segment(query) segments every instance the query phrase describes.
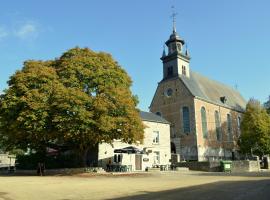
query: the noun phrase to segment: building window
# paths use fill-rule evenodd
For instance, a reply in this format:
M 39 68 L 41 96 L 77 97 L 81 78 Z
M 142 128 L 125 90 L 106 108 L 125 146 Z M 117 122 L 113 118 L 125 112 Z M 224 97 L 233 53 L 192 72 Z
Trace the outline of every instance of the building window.
M 202 128 L 203 138 L 207 138 L 208 136 L 207 121 L 207 119 L 205 107 L 202 107 L 201 110 L 201 118 Z
M 189 108 L 186 106 L 182 108 L 183 124 L 183 130 L 185 134 L 191 133 L 190 132 L 190 119 Z
M 114 154 L 114 163 L 120 163 L 122 161 L 122 157 L 121 154 Z
M 182 66 L 182 74 L 186 76 L 186 67 L 184 66 Z
M 215 121 L 216 133 L 216 137 L 218 141 L 221 141 L 221 131 L 220 120 L 220 116 L 218 112 L 219 111 L 215 111 Z
M 168 88 L 165 93 L 165 94 L 167 97 L 171 97 L 173 94 L 173 90 L 170 88 Z
M 160 152 L 156 151 L 152 153 L 154 153 L 154 164 L 159 164 L 160 162 Z
M 177 45 L 177 49 L 180 53 L 181 51 L 181 44 L 179 42 Z
M 228 141 L 232 141 L 233 140 L 232 133 L 232 126 L 231 115 L 229 114 L 227 114 L 227 127 Z
M 241 117 L 239 116 L 238 115 L 237 120 L 238 134 L 239 137 L 241 133 Z
M 159 142 L 159 131 L 153 131 L 153 144 L 158 144 Z
M 169 77 L 173 76 L 173 67 L 171 66 L 167 68 L 167 76 Z

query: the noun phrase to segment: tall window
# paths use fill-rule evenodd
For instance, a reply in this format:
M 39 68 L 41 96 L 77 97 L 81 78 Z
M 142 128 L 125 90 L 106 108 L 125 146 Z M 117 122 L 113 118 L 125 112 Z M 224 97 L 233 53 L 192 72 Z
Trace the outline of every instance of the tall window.
M 154 164 L 159 164 L 160 162 L 160 152 L 156 151 L 154 153 Z
M 221 141 L 221 131 L 220 120 L 220 116 L 218 111 L 215 111 L 215 119 L 216 133 L 216 137 L 218 141 Z
M 122 162 L 122 158 L 121 154 L 114 154 L 114 163 L 118 163 Z
M 205 107 L 202 107 L 201 110 L 201 118 L 202 128 L 203 138 L 207 138 L 208 136 L 207 121 L 206 112 Z
M 239 137 L 241 133 L 241 117 L 239 116 L 238 115 L 237 120 L 238 134 Z
M 232 133 L 232 124 L 231 115 L 229 114 L 227 114 L 227 127 L 228 141 L 232 141 L 233 140 Z
M 182 66 L 182 74 L 185 75 L 186 75 L 186 67 L 184 66 Z
M 169 77 L 173 76 L 173 67 L 171 66 L 167 68 L 167 76 Z
M 159 142 L 159 131 L 153 131 L 153 144 L 158 144 Z
M 185 134 L 191 133 L 190 132 L 190 119 L 189 108 L 186 106 L 182 108 L 183 122 L 183 130 Z

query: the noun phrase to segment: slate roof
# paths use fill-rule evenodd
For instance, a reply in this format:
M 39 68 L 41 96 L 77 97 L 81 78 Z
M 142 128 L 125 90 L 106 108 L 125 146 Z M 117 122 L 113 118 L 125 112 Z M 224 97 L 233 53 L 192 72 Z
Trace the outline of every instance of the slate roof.
M 245 100 L 238 91 L 228 86 L 216 81 L 210 79 L 195 72 L 190 71 L 190 76 L 189 78 L 183 75 L 178 76 L 183 82 L 193 96 L 206 101 L 236 110 L 242 112 L 244 111 L 246 106 L 246 102 Z M 221 100 L 221 97 L 225 97 L 223 96 L 225 96 L 227 100 L 224 104 Z
M 141 116 L 142 120 L 146 121 L 155 122 L 161 123 L 170 124 L 168 121 L 161 117 L 153 113 L 149 112 L 140 111 L 140 118 Z

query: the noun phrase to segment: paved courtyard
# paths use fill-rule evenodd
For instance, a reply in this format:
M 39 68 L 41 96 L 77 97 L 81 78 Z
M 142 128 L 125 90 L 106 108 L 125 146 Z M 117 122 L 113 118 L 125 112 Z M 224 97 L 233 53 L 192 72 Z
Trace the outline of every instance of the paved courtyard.
M 126 176 L 90 176 L 86 175 L 74 176 L 47 176 L 43 177 L 33 176 L 0 176 L 0 200 L 88 200 L 103 199 L 120 200 L 129 199 L 133 200 L 164 199 L 206 199 L 231 199 L 236 200 L 247 199 L 270 200 L 270 173 L 266 172 L 258 173 L 229 174 L 219 173 L 191 172 L 164 172 L 166 173 L 145 174 Z

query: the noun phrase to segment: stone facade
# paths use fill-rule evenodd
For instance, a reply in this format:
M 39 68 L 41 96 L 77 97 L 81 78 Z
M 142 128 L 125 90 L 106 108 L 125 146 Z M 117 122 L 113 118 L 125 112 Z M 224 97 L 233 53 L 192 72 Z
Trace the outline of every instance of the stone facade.
M 240 134 L 240 123 L 245 107 L 246 102 L 239 93 L 239 92 L 221 83 L 209 79 L 201 75 L 191 71 L 189 63 L 190 59 L 188 52 L 183 53 L 183 48 L 175 48 L 184 45 L 184 40 L 180 38 L 174 29 L 169 39 L 166 43 L 168 47 L 168 54 L 164 51 L 161 59 L 163 63 L 163 78 L 159 83 L 150 106 L 150 111 L 163 117 L 171 123 L 171 132 L 172 152 L 180 154 L 181 160 L 190 160 L 205 161 L 203 160 L 232 159 L 238 157 L 238 150 L 237 141 Z
M 194 98 L 196 127 L 197 133 L 198 156 L 198 160 L 204 160 L 208 159 L 213 160 L 223 158 L 227 158 L 231 159 L 233 155 L 237 158 L 239 149 L 237 145 L 237 141 L 240 134 L 240 127 L 237 120 L 242 118 L 242 113 L 225 107 Z M 203 136 L 202 129 L 201 108 L 206 107 L 207 124 L 208 130 L 208 137 L 206 140 Z M 215 114 L 216 110 L 218 112 L 220 117 L 221 131 L 221 140 L 218 140 L 217 137 L 215 119 Z M 231 129 L 232 139 L 229 138 L 228 134 L 228 130 L 227 115 L 230 115 L 232 120 Z
M 197 160 L 197 156 L 196 127 L 195 115 L 194 104 L 194 99 L 190 93 L 184 85 L 179 79 L 171 79 L 163 82 L 159 84 L 150 108 L 151 112 L 156 113 L 160 112 L 163 117 L 171 123 L 171 142 L 175 145 L 177 154 L 180 154 L 182 159 L 186 159 Z M 182 109 L 186 105 L 190 110 L 190 118 L 191 126 L 189 134 L 183 134 L 183 127 L 182 120 L 183 122 Z M 166 94 L 166 92 L 170 87 L 173 91 L 172 95 L 169 98 Z M 179 144 L 181 140 L 181 145 Z

